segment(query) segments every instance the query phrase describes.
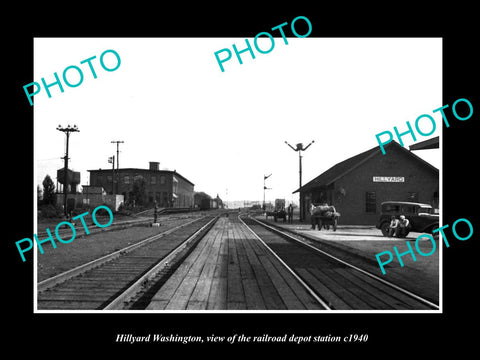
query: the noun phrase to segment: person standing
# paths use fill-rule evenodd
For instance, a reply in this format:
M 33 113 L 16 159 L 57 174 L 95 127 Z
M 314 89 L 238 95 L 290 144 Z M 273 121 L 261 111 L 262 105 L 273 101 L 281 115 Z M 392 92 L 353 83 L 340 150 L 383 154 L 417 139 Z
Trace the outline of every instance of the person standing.
M 287 213 L 288 219 L 288 223 L 292 223 L 293 221 L 293 207 L 291 203 L 288 207 Z
M 158 209 L 157 211 L 158 207 L 157 209 L 157 203 L 158 202 L 154 201 L 154 219 L 153 223 L 157 223 Z
M 311 221 L 311 229 L 315 230 L 317 222 L 315 216 L 314 217 L 316 206 L 315 207 L 314 203 L 311 203 L 309 213 L 310 211 Z

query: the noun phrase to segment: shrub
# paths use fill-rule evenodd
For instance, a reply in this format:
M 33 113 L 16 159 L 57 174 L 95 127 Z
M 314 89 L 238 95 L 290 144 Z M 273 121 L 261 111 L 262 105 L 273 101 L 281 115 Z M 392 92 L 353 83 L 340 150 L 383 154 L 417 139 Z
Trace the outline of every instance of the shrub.
M 44 218 L 50 218 L 61 217 L 63 214 L 61 207 L 53 205 L 54 204 L 47 204 L 45 205 L 41 205 L 39 208 L 41 217 Z

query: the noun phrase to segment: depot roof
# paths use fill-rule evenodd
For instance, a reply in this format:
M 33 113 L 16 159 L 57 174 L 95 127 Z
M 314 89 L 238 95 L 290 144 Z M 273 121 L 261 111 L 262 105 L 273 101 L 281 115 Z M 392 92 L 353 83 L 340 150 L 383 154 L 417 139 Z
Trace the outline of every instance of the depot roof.
M 167 174 L 172 174 L 179 177 L 185 181 L 189 183 L 194 186 L 195 184 L 183 176 L 175 170 L 160 170 L 150 169 L 130 168 L 122 168 L 114 170 L 120 172 L 139 172 L 148 173 Z M 86 170 L 89 172 L 108 172 L 112 173 L 112 169 L 94 169 L 90 170 Z
M 379 146 L 377 146 L 345 160 L 333 166 L 306 184 L 294 191 L 293 193 L 307 191 L 313 188 L 323 186 L 328 186 L 360 166 L 368 160 L 377 155 L 382 153 Z M 400 149 L 416 160 L 421 162 L 429 168 L 437 172 L 439 170 L 410 151 L 401 146 L 397 142 L 393 141 L 383 146 L 385 150 L 392 147 L 395 147 Z
M 409 147 L 410 150 L 423 150 L 439 148 L 439 138 L 438 136 L 433 138 L 417 143 L 414 144 Z

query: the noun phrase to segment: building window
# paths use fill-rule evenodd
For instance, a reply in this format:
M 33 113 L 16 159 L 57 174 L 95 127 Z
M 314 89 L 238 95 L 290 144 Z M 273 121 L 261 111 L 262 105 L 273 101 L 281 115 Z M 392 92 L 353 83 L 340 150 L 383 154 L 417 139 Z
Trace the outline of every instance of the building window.
M 417 212 L 417 207 L 414 205 L 403 205 L 402 207 L 402 211 L 401 211 L 404 215 L 407 214 L 416 214 Z
M 387 213 L 398 214 L 400 211 L 400 205 L 398 204 L 392 204 L 386 203 L 388 204 L 383 205 L 383 209 L 381 210 L 385 213 Z
M 366 198 L 365 209 L 366 213 L 376 214 L 376 193 L 374 192 L 366 192 Z
M 166 180 L 164 175 L 161 175 L 160 178 L 160 184 L 163 185 L 165 184 L 165 180 Z
M 128 175 L 125 175 L 123 179 L 125 184 L 129 184 L 130 183 L 130 179 Z
M 152 175 L 150 179 L 151 180 L 150 183 L 152 184 L 156 184 L 156 176 L 154 175 Z
M 418 192 L 408 192 L 408 197 L 407 201 L 418 202 Z

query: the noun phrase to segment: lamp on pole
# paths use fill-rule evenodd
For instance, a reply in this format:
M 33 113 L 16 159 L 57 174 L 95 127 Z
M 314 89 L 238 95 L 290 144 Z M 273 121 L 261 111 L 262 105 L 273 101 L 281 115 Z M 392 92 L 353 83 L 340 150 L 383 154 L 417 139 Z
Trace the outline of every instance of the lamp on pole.
M 80 131 L 76 125 L 72 125 L 74 126 L 72 128 L 69 124 L 66 128 L 59 125 L 58 124 L 57 130 L 65 133 L 66 135 L 66 153 L 64 159 L 64 186 L 63 190 L 64 196 L 64 212 L 65 216 L 68 216 L 67 207 L 67 203 L 68 173 L 68 164 L 69 142 L 69 136 L 71 132 L 78 132 Z
M 313 140 L 305 147 L 303 147 L 303 143 L 297 143 L 295 148 L 286 141 L 285 142 L 290 148 L 299 153 L 299 188 L 301 188 L 302 184 L 302 157 L 301 153 L 302 151 L 306 151 L 314 142 L 314 140 Z M 300 215 L 300 221 L 304 221 L 303 211 L 301 201 L 301 195 L 299 194 Z

